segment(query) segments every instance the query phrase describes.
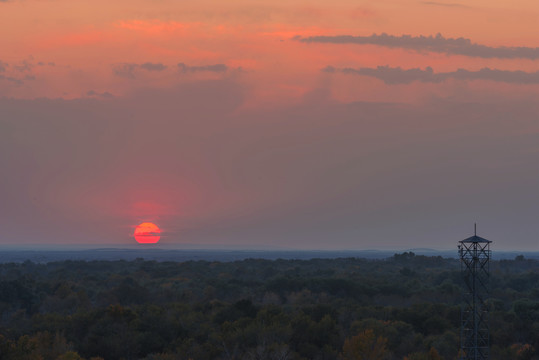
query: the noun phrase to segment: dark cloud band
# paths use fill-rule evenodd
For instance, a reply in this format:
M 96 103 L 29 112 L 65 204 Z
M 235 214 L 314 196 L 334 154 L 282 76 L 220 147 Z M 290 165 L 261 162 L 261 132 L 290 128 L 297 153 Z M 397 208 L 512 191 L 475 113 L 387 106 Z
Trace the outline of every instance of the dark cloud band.
M 135 74 L 138 69 L 142 69 L 148 71 L 162 71 L 166 70 L 167 66 L 161 63 L 153 63 L 147 62 L 142 64 L 130 63 L 125 63 L 117 64 L 113 66 L 113 73 L 120 77 L 131 79 L 137 78 Z
M 535 72 L 513 71 L 484 68 L 477 71 L 472 71 L 464 69 L 459 69 L 452 72 L 447 72 L 435 73 L 431 67 L 426 67 L 424 70 L 419 68 L 403 69 L 399 67 L 379 66 L 375 68 L 337 68 L 329 66 L 321 70 L 325 72 L 332 73 L 354 74 L 373 77 L 383 81 L 387 84 L 408 84 L 415 81 L 427 83 L 439 83 L 449 79 L 474 80 L 486 80 L 509 83 L 520 84 L 539 84 L 539 71 Z
M 166 65 L 159 63 L 153 63 L 147 62 L 142 64 L 141 63 L 140 68 L 141 68 L 148 71 L 162 71 L 166 69 L 167 67 Z
M 510 59 L 521 58 L 534 60 L 539 58 L 539 47 L 495 47 L 474 43 L 470 39 L 464 38 L 447 38 L 438 33 L 436 36 L 414 36 L 408 35 L 396 36 L 383 33 L 366 36 L 354 36 L 350 35 L 328 36 L 296 37 L 294 39 L 301 42 L 308 43 L 352 44 L 376 45 L 391 48 L 398 48 L 409 49 L 421 52 L 427 51 L 428 52 L 443 53 L 453 55 L 459 55 L 472 57 Z
M 180 72 L 184 73 L 193 72 L 225 72 L 228 70 L 228 66 L 224 64 L 218 64 L 202 66 L 189 66 L 184 63 L 178 63 L 177 65 Z
M 120 77 L 131 79 L 135 79 L 139 69 L 151 72 L 160 72 L 166 70 L 167 66 L 161 63 L 153 63 L 147 62 L 142 64 L 132 63 L 125 63 L 115 64 L 113 67 L 113 73 Z M 223 64 L 217 64 L 201 66 L 190 66 L 183 63 L 178 63 L 177 65 L 179 72 L 184 73 L 206 72 L 223 73 L 227 72 L 229 69 L 227 65 Z

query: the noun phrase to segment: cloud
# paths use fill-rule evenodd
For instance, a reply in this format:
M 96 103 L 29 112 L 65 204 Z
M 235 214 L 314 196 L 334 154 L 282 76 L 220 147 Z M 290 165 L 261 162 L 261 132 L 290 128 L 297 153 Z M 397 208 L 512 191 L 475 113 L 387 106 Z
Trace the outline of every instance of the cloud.
M 225 72 L 228 70 L 228 66 L 224 64 L 218 64 L 202 66 L 189 66 L 183 63 L 178 63 L 177 65 L 179 69 L 179 71 L 183 73 L 194 72 L 205 72 L 203 71 L 212 72 Z
M 35 76 L 30 72 L 34 66 L 32 62 L 33 57 L 29 57 L 30 61 L 24 60 L 18 64 L 10 66 L 11 65 L 0 60 L 0 80 L 7 81 L 17 85 L 21 85 L 27 80 L 35 80 Z M 5 75 L 2 73 L 7 73 L 8 67 L 16 71 L 16 76 L 13 76 L 13 70 L 10 75 Z M 25 73 L 23 74 L 17 74 L 19 73 Z
M 35 66 L 32 61 L 34 59 L 30 58 L 30 61 L 26 60 L 21 61 L 19 64 L 13 66 L 14 69 L 20 72 L 30 72 L 34 67 Z
M 50 62 L 46 63 L 40 61 L 35 64 L 33 56 L 28 56 L 27 59 L 17 62 L 9 64 L 9 63 L 0 60 L 0 79 L 11 83 L 17 85 L 22 85 L 27 81 L 31 81 L 36 80 L 36 76 L 33 72 L 33 69 L 37 66 L 55 66 L 55 64 Z
M 17 63 L 11 64 L 12 69 L 18 72 L 25 73 L 30 73 L 34 67 L 39 66 L 49 66 L 53 67 L 56 65 L 54 62 L 50 62 L 46 63 L 42 61 L 34 62 L 34 58 L 30 55 L 28 58 Z M 5 72 L 10 65 L 7 63 L 0 60 L 0 72 Z
M 153 63 L 147 62 L 145 63 L 140 65 L 140 69 L 141 68 L 148 71 L 162 71 L 166 69 L 167 67 L 166 65 L 159 63 Z
M 510 59 L 521 58 L 534 60 L 539 58 L 539 47 L 495 47 L 474 43 L 470 39 L 464 38 L 447 38 L 438 33 L 436 36 L 414 36 L 408 35 L 396 36 L 383 33 L 381 35 L 373 34 L 369 36 L 358 36 L 346 35 L 330 36 L 294 37 L 295 40 L 306 43 L 356 44 L 364 45 L 362 44 L 376 45 L 391 48 L 400 48 L 413 50 L 419 52 L 428 52 L 443 53 L 451 55 L 459 55 L 472 57 Z
M 117 76 L 130 79 L 136 79 L 136 73 L 135 75 L 137 69 L 142 69 L 146 71 L 163 71 L 168 67 L 161 63 L 155 63 L 147 62 L 142 64 L 132 63 L 122 63 L 113 65 L 113 73 Z
M 24 83 L 23 80 L 7 76 L 1 75 L 0 76 L 0 80 L 5 80 L 14 83 L 18 85 L 22 85 Z
M 374 77 L 383 81 L 387 84 L 408 84 L 415 81 L 427 83 L 439 83 L 451 78 L 465 80 L 486 80 L 509 83 L 520 84 L 539 84 L 539 71 L 535 72 L 513 71 L 485 68 L 475 71 L 461 69 L 451 72 L 447 72 L 435 73 L 431 67 L 427 67 L 423 70 L 419 68 L 403 69 L 399 67 L 379 66 L 375 68 L 337 68 L 330 66 L 325 67 L 322 72 L 333 73 L 353 74 Z
M 446 79 L 439 74 L 434 74 L 432 68 L 428 67 L 424 70 L 419 69 L 419 68 L 404 70 L 400 68 L 393 68 L 386 66 L 380 66 L 376 68 L 358 68 L 360 69 L 346 68 L 338 69 L 328 66 L 321 71 L 333 73 L 338 72 L 346 74 L 354 74 L 368 76 L 377 78 L 383 81 L 387 84 L 407 84 L 415 81 L 439 83 Z
M 93 90 L 89 90 L 86 95 L 92 97 L 110 98 L 112 98 L 115 96 L 108 92 L 99 93 Z
M 121 64 L 117 64 L 113 66 L 113 73 L 118 76 L 123 78 L 134 79 L 135 79 L 135 73 L 134 75 L 135 70 L 138 66 L 137 64 L 127 63 L 123 63 Z
M 0 60 L 0 80 L 4 80 L 12 83 L 18 85 L 22 85 L 26 81 L 31 81 L 36 79 L 35 75 L 31 72 L 34 67 L 33 58 L 31 55 L 28 60 L 24 60 L 16 64 L 9 64 Z M 8 72 L 9 67 L 12 71 Z M 6 73 L 7 75 L 2 74 Z

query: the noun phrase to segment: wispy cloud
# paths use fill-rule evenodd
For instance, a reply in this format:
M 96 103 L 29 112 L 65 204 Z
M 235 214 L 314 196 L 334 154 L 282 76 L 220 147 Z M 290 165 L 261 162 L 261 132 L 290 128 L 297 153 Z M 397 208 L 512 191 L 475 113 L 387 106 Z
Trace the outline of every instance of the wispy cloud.
M 130 63 L 122 63 L 113 65 L 113 73 L 117 76 L 130 79 L 136 79 L 136 73 L 135 75 L 137 69 L 142 69 L 146 71 L 161 71 L 166 70 L 167 66 L 161 63 L 153 63 L 147 62 L 142 64 Z
M 141 68 L 148 71 L 162 71 L 166 69 L 167 67 L 166 65 L 159 63 L 153 63 L 147 62 L 142 64 L 141 63 L 140 68 Z
M 0 80 L 3 80 L 8 81 L 14 83 L 18 85 L 21 85 L 25 82 L 23 80 L 8 76 L 0 75 Z
M 26 60 L 21 61 L 20 63 L 13 66 L 14 69 L 20 72 L 30 72 L 35 66 L 35 65 L 32 60 L 33 60 L 31 57 L 30 61 Z
M 10 64 L 6 62 L 0 61 L 0 80 L 11 82 L 12 84 L 21 85 L 26 81 L 31 81 L 36 79 L 35 75 L 31 72 L 34 66 L 32 57 L 29 57 L 29 60 L 24 60 L 18 63 L 14 64 Z
M 486 80 L 509 83 L 522 84 L 539 84 L 539 71 L 535 72 L 513 71 L 485 68 L 475 71 L 461 69 L 451 72 L 445 72 L 435 73 L 431 67 L 426 67 L 424 70 L 419 68 L 403 69 L 399 67 L 379 66 L 375 68 L 337 68 L 329 66 L 321 70 L 325 72 L 332 73 L 354 74 L 373 77 L 381 80 L 388 84 L 408 84 L 415 81 L 427 83 L 439 83 L 449 79 L 474 80 Z
M 177 65 L 180 72 L 184 73 L 195 72 L 205 72 L 203 71 L 212 72 L 225 72 L 228 70 L 228 66 L 224 64 L 219 64 L 200 66 L 189 66 L 184 63 L 178 63 Z
M 27 81 L 31 81 L 36 80 L 36 76 L 32 70 L 36 67 L 33 56 L 29 56 L 27 59 L 14 63 L 8 63 L 0 60 L 0 80 L 7 81 L 13 84 L 18 85 L 22 85 Z
M 123 63 L 121 64 L 117 64 L 113 66 L 113 73 L 118 76 L 121 77 L 131 79 L 135 79 L 135 70 L 138 66 L 137 64 L 127 63 Z
M 36 64 L 39 66 L 49 66 L 53 67 L 57 65 L 53 62 L 49 62 L 47 63 L 40 61 Z
M 522 58 L 535 60 L 539 58 L 539 47 L 506 47 L 508 46 L 495 47 L 474 43 L 470 39 L 464 38 L 447 38 L 438 33 L 436 36 L 414 36 L 408 35 L 396 36 L 383 33 L 381 35 L 373 34 L 369 36 L 358 36 L 346 35 L 330 36 L 294 37 L 295 40 L 305 43 L 355 44 L 362 44 L 376 45 L 391 48 L 400 48 L 414 50 L 420 52 L 428 52 L 443 53 L 453 55 L 460 55 L 472 57 L 509 59 L 518 58 Z
M 100 93 L 93 90 L 89 90 L 86 95 L 90 97 L 94 97 L 107 98 L 114 98 L 114 94 L 113 96 L 110 92 L 106 92 Z

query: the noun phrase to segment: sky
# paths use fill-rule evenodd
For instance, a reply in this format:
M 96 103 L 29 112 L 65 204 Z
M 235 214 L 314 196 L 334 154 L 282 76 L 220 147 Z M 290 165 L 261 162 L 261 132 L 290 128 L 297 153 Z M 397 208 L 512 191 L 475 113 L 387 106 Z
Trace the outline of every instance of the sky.
M 0 0 L 0 245 L 88 244 L 98 246 L 134 244 L 133 232 L 137 224 L 154 221 L 162 230 L 160 244 L 259 248 L 328 249 L 455 249 L 458 241 L 471 235 L 476 221 L 479 235 L 494 241 L 493 249 L 539 251 L 539 3 L 535 0 L 500 1 L 318 0 L 305 1 L 231 0 L 204 0 L 193 2 L 170 0 Z

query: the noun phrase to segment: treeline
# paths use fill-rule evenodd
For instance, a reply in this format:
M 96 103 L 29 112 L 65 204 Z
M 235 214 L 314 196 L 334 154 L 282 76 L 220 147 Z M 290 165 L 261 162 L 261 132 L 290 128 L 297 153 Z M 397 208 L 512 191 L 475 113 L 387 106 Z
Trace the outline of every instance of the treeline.
M 370 260 L 353 258 L 298 260 L 269 260 L 251 259 L 233 262 L 189 261 L 185 262 L 127 261 L 68 261 L 39 264 L 33 262 L 0 264 L 0 359 L 106 359 L 144 359 L 149 360 L 200 359 L 400 359 L 417 360 L 456 359 L 458 355 L 462 284 L 459 260 L 422 256 L 407 252 L 382 260 Z M 539 359 L 539 261 L 519 257 L 514 260 L 491 261 L 491 359 Z

